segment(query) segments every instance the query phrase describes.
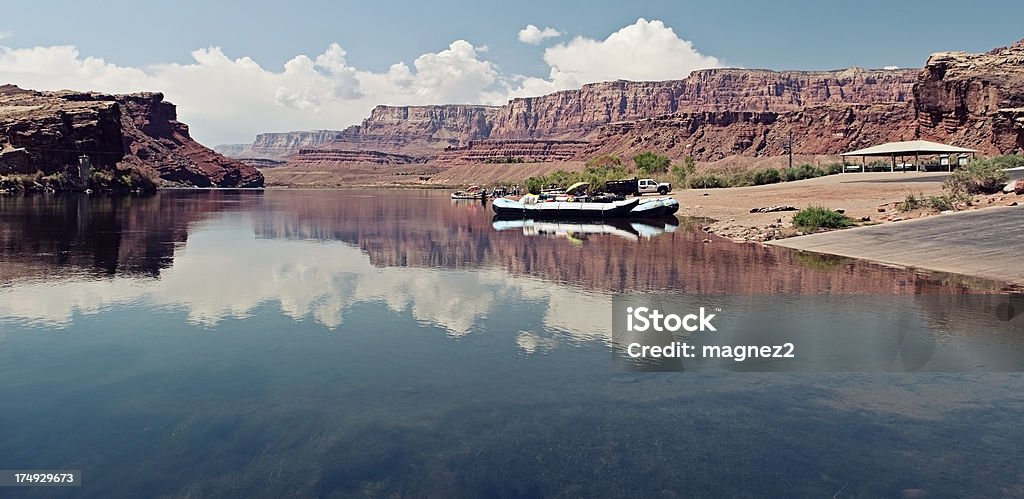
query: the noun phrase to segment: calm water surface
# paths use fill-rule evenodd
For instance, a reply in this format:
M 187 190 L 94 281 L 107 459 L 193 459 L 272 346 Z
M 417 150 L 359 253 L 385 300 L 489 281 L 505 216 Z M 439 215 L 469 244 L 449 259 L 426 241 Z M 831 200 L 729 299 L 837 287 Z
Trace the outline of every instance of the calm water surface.
M 1020 355 L 1021 318 L 1001 322 L 964 304 L 966 297 L 1006 291 L 998 284 L 946 275 L 929 275 L 709 238 L 696 222 L 591 227 L 492 222 L 489 206 L 452 202 L 441 192 L 306 191 L 222 192 L 167 191 L 151 198 L 0 197 L 0 469 L 82 469 L 84 486 L 76 489 L 2 489 L 0 496 L 173 497 L 393 496 L 559 496 L 900 497 L 921 488 L 931 496 L 1024 497 L 1024 381 L 1019 374 L 905 374 L 737 373 L 722 369 L 680 373 L 632 373 L 617 371 L 609 353 L 611 296 L 623 292 L 678 292 L 757 299 L 786 297 L 794 308 L 813 297 L 894 311 L 950 361 L 1011 371 Z M 810 312 L 820 324 L 842 323 L 842 312 Z

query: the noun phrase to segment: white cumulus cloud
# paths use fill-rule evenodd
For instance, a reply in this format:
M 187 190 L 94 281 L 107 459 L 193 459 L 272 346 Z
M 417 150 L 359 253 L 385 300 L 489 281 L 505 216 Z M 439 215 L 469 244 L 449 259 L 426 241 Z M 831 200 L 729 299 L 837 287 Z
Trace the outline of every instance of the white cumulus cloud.
M 717 58 L 702 54 L 695 49 L 692 43 L 679 37 L 672 29 L 659 20 L 649 21 L 641 17 L 634 24 L 624 27 L 602 40 L 581 37 L 547 48 L 544 53 L 544 60 L 551 67 L 548 79 L 528 78 L 521 80 L 517 95 L 531 95 L 578 87 L 582 84 L 620 79 L 643 81 L 648 80 L 664 80 L 685 78 L 694 70 L 722 66 Z
M 441 50 L 423 53 L 409 63 L 397 61 L 385 71 L 370 71 L 351 66 L 345 48 L 334 42 L 318 55 L 296 55 L 279 68 L 266 68 L 250 57 L 232 57 L 216 46 L 194 50 L 188 63 L 155 64 L 143 67 L 122 66 L 85 53 L 70 45 L 10 47 L 0 43 L 0 82 L 38 90 L 76 89 L 119 93 L 160 90 L 178 109 L 180 119 L 189 124 L 194 137 L 208 145 L 251 141 L 255 134 L 268 131 L 338 129 L 360 122 L 375 105 L 468 104 L 502 104 L 511 97 L 538 95 L 607 79 L 660 80 L 686 77 L 692 70 L 721 65 L 717 59 L 702 54 L 660 21 L 640 19 L 601 40 L 580 37 L 546 48 L 543 56 L 550 69 L 546 78 L 505 73 L 485 56 L 488 47 L 457 39 Z M 556 30 L 529 25 L 520 32 L 520 39 L 529 43 L 560 35 Z
M 540 44 L 545 39 L 558 37 L 563 34 L 556 29 L 549 27 L 541 29 L 532 24 L 528 24 L 527 26 L 518 32 L 518 40 L 521 42 L 534 45 Z

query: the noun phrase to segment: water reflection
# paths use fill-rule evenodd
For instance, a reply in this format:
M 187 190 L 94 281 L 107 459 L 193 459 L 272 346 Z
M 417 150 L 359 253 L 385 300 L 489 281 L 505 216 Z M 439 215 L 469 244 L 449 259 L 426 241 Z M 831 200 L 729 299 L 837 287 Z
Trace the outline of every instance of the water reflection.
M 828 260 L 828 266 L 786 250 L 724 242 L 705 244 L 706 236 L 691 219 L 678 226 L 672 222 L 568 223 L 494 220 L 428 192 L 268 192 L 264 194 L 223 192 L 167 192 L 153 198 L 7 198 L 2 232 L 5 287 L 0 287 L 0 315 L 50 327 L 70 327 L 78 314 L 93 314 L 133 303 L 186 312 L 189 324 L 211 329 L 224 320 L 252 317 L 261 306 L 272 304 L 293 321 L 310 320 L 332 330 L 342 327 L 350 310 L 362 303 L 383 303 L 394 313 L 409 311 L 416 321 L 437 326 L 456 338 L 481 329 L 488 318 L 503 310 L 534 310 L 543 328 L 520 331 L 518 345 L 527 352 L 554 348 L 561 341 L 610 341 L 611 297 L 615 291 L 668 291 L 703 296 L 751 294 L 772 302 L 785 322 L 801 308 L 784 294 L 833 296 L 848 293 L 874 297 L 866 301 L 900 303 L 902 317 L 922 316 L 929 325 L 916 328 L 927 334 L 956 317 L 995 317 L 1000 298 L 966 302 L 952 298 L 967 291 L 999 289 L 997 284 L 967 279 L 953 285 L 914 273 L 850 260 Z M 822 307 L 854 315 L 872 313 L 865 301 L 839 300 Z M 958 327 L 978 331 L 979 322 L 962 320 Z M 997 323 L 984 326 L 998 330 L 1017 326 Z M 906 297 L 895 300 L 883 297 L 894 293 Z M 52 275 L 54 267 L 62 272 L 60 279 Z M 593 244 L 579 244 L 590 236 Z
M 562 221 L 509 220 L 497 218 L 493 219 L 492 226 L 496 231 L 513 230 L 520 230 L 524 236 L 538 236 L 563 237 L 576 244 L 581 244 L 592 235 L 610 235 L 632 241 L 636 241 L 642 238 L 649 239 L 663 234 L 675 232 L 679 224 L 677 219 L 673 218 L 660 221 L 654 220 L 633 221 L 629 220 L 614 220 L 590 222 Z
M 995 355 L 984 348 L 1018 345 L 1010 329 L 990 329 L 986 318 L 971 312 L 971 295 L 1000 290 L 1000 285 L 952 276 L 934 276 L 843 260 L 800 259 L 791 252 L 706 239 L 697 222 L 682 219 L 678 229 L 648 239 L 595 235 L 579 246 L 562 237 L 533 237 L 518 229 L 495 231 L 489 213 L 449 202 L 444 192 L 194 192 L 182 191 L 141 199 L 62 197 L 0 198 L 0 401 L 1 468 L 85 469 L 88 482 L 76 493 L 91 497 L 205 496 L 774 496 L 897 496 L 909 488 L 956 496 L 1017 496 L 1023 488 L 1017 469 L 1024 403 L 1019 376 L 916 375 L 898 376 L 615 373 L 608 351 L 611 297 L 623 289 L 746 298 L 826 296 L 835 310 L 817 311 L 810 300 L 795 309 L 811 328 L 851 322 L 857 310 L 872 311 L 860 326 L 880 328 L 902 313 L 914 343 L 963 346 L 982 356 Z M 1008 327 L 1019 320 L 990 319 Z

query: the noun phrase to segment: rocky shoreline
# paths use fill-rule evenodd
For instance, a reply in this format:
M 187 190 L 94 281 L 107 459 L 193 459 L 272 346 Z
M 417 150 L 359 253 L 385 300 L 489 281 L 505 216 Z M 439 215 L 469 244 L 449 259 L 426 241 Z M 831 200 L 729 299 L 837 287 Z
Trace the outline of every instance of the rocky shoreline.
M 939 211 L 934 209 L 920 208 L 901 212 L 898 207 L 899 201 L 888 202 L 877 206 L 878 216 L 874 217 L 866 216 L 856 220 L 856 226 L 874 225 L 928 217 L 947 213 L 978 210 L 990 207 L 1017 206 L 1024 203 L 1024 191 L 1017 193 L 1013 192 L 974 196 L 969 204 L 961 204 L 953 210 Z M 701 228 L 706 232 L 737 242 L 745 242 L 760 243 L 804 235 L 806 234 L 791 225 L 785 218 L 781 217 L 770 222 L 758 224 L 738 223 L 736 219 L 720 220 L 711 220 Z M 818 232 L 824 232 L 843 229 L 819 229 Z

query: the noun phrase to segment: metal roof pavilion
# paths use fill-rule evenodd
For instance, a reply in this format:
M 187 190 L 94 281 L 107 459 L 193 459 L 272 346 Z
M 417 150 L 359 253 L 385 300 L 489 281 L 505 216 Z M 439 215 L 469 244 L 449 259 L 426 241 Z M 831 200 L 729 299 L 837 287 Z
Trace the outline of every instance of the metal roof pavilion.
M 844 153 L 840 156 L 882 156 L 905 155 L 914 155 L 923 154 L 927 155 L 942 154 L 955 154 L 959 153 L 964 154 L 976 153 L 976 150 L 964 148 L 923 140 L 916 140 L 914 141 L 892 142 L 857 150 Z
M 964 148 L 923 140 L 916 140 L 912 141 L 891 142 L 840 154 L 846 162 L 845 157 L 858 156 L 862 158 L 860 171 L 866 171 L 866 157 L 878 157 L 883 156 L 892 158 L 891 172 L 896 170 L 896 157 L 912 156 L 915 160 L 912 166 L 919 171 L 921 167 L 920 160 L 920 155 L 937 155 L 941 156 L 959 154 L 963 158 L 966 154 L 974 155 L 976 150 Z M 947 172 L 952 170 L 952 161 L 946 158 Z M 907 163 L 903 162 L 900 169 L 906 171 Z M 847 171 L 845 165 L 843 171 Z

